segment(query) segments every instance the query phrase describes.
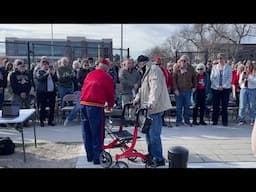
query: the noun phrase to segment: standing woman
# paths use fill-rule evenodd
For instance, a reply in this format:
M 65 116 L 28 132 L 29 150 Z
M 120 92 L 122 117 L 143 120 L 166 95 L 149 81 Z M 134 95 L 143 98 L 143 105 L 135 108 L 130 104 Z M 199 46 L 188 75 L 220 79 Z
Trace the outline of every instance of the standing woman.
M 240 63 L 241 64 L 237 64 L 237 69 L 232 72 L 232 93 L 233 97 L 236 101 L 237 106 L 239 107 L 239 103 L 240 91 L 239 79 L 241 75 L 244 71 L 245 67 L 244 65 Z
M 210 81 L 208 73 L 206 72 L 206 68 L 204 64 L 202 63 L 198 64 L 196 67 L 197 76 L 196 74 L 197 86 L 196 90 L 194 93 L 195 106 L 193 109 L 193 124 L 196 125 L 207 125 L 204 120 L 205 106 L 206 96 L 209 91 Z M 198 114 L 198 110 L 199 108 L 200 116 L 199 114 L 200 120 L 198 124 L 197 120 Z
M 230 65 L 226 63 L 225 62 L 224 54 L 220 52 L 217 56 L 218 60 L 218 64 L 213 66 L 211 73 L 210 79 L 211 81 L 211 85 L 213 97 L 213 110 L 212 117 L 213 125 L 217 125 L 219 116 L 220 106 L 221 104 L 222 110 L 222 122 L 223 126 L 228 126 L 228 115 L 227 110 L 230 92 L 231 88 L 232 74 L 232 70 Z
M 240 121 L 239 125 L 244 124 L 245 120 L 245 112 L 247 102 L 249 106 L 249 111 L 250 125 L 253 126 L 255 118 L 255 111 L 256 103 L 255 105 L 256 99 L 256 64 L 254 60 L 252 63 L 246 63 L 247 72 L 246 70 L 241 77 L 240 81 L 242 85 L 242 87 L 240 95 L 240 100 L 241 100 L 239 108 L 239 117 Z

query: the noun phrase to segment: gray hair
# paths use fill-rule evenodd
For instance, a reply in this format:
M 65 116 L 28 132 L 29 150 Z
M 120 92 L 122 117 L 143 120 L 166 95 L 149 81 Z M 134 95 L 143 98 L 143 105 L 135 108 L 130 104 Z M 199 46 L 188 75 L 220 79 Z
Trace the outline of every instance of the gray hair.
M 108 67 L 106 64 L 99 63 L 98 66 L 98 68 L 100 68 L 106 71 L 110 70 L 109 69 L 109 65 Z
M 184 54 L 184 55 L 181 56 L 180 59 L 182 58 L 186 60 L 188 64 L 189 62 L 189 57 L 188 56 Z
M 205 66 L 203 63 L 199 63 L 196 67 L 196 71 L 197 70 L 202 68 L 204 72 L 206 71 L 206 67 Z

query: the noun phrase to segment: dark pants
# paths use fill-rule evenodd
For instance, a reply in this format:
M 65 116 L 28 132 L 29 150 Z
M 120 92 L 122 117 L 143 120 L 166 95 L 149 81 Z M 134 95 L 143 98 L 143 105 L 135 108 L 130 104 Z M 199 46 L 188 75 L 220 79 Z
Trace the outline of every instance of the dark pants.
M 84 117 L 83 125 L 82 129 L 82 133 L 84 144 L 85 149 L 87 154 L 87 159 L 89 162 L 93 161 L 95 165 L 100 163 L 99 158 L 100 154 L 103 150 L 104 141 L 105 133 L 105 121 L 104 108 L 100 107 L 89 106 L 83 105 L 81 109 Z
M 220 109 L 220 105 L 221 105 L 222 119 L 223 126 L 228 124 L 228 115 L 227 110 L 229 98 L 230 93 L 230 89 L 224 89 L 221 91 L 212 89 L 213 97 L 213 108 L 212 119 L 213 123 L 217 123 L 218 121 L 219 113 Z
M 49 112 L 48 123 L 52 123 L 54 119 L 54 111 L 55 107 L 56 93 L 54 92 L 41 92 L 37 94 L 38 98 L 38 101 L 40 113 L 40 122 L 43 122 L 45 120 L 46 116 L 46 111 L 45 109 L 48 105 L 49 107 Z
M 235 92 L 236 99 L 236 103 L 239 108 L 240 93 L 240 90 L 239 92 Z
M 200 107 L 200 122 L 203 122 L 204 120 L 205 104 L 206 95 L 205 93 L 205 89 L 201 90 L 200 89 L 196 90 L 196 104 L 193 110 L 193 122 L 196 122 L 197 120 L 198 114 L 198 110 Z
M 3 103 L 4 99 L 4 94 L 0 94 L 0 110 L 2 110 Z

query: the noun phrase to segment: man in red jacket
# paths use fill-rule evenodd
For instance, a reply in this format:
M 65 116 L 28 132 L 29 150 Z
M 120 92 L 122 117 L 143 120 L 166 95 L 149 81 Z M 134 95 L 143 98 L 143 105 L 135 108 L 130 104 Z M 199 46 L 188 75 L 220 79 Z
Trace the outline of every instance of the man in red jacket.
M 87 154 L 87 158 L 88 162 L 92 162 L 92 160 L 94 164 L 100 164 L 99 157 L 103 149 L 105 132 L 105 126 L 104 107 L 106 102 L 108 108 L 112 108 L 114 104 L 114 83 L 112 77 L 108 73 L 109 67 L 109 63 L 107 59 L 102 59 L 97 67 L 97 69 L 89 73 L 85 78 L 81 92 L 80 103 L 82 106 L 82 112 L 84 119 L 82 131 L 85 149 Z

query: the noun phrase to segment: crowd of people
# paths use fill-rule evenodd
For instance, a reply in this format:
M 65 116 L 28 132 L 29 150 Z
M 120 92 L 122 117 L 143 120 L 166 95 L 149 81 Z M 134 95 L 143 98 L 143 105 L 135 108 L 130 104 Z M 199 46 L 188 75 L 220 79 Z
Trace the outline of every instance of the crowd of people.
M 162 154 L 161 133 L 165 112 L 169 110 L 173 104 L 170 99 L 170 94 L 175 95 L 176 115 L 176 126 L 207 125 L 204 118 L 209 109 L 205 106 L 212 106 L 212 125 L 217 125 L 221 116 L 223 126 L 228 126 L 228 106 L 230 98 L 234 99 L 239 110 L 239 125 L 246 124 L 246 110 L 247 104 L 249 109 L 249 123 L 253 126 L 255 119 L 256 85 L 256 61 L 236 61 L 227 58 L 221 53 L 213 60 L 209 59 L 206 64 L 200 63 L 193 67 L 187 55 L 182 55 L 176 63 L 171 61 L 164 64 L 159 56 L 151 60 L 146 55 L 141 55 L 135 60 L 128 58 L 119 65 L 107 58 L 96 61 L 91 58 L 77 59 L 72 62 L 66 57 L 61 58 L 57 63 L 53 63 L 45 56 L 41 58 L 40 62 L 29 71 L 22 60 L 16 59 L 13 63 L 5 59 L 1 62 L 0 71 L 0 109 L 7 95 L 13 103 L 18 103 L 21 108 L 31 108 L 31 94 L 36 97 L 36 105 L 39 110 L 40 127 L 44 127 L 47 118 L 49 126 L 55 126 L 54 113 L 56 100 L 59 96 L 61 105 L 65 94 L 77 92 L 77 102 L 73 109 L 67 116 L 64 122 L 65 127 L 76 118 L 76 114 L 80 111 L 82 115 L 83 123 L 82 133 L 88 161 L 99 165 L 99 156 L 103 149 L 104 139 L 104 108 L 122 107 L 126 104 L 131 102 L 135 105 L 146 105 L 149 111 L 148 115 L 152 118 L 151 126 L 146 136 L 148 147 L 148 158 L 155 159 L 158 166 L 163 166 L 165 162 Z M 49 114 L 45 113 L 47 105 L 49 109 Z M 190 109 L 193 104 L 193 110 Z

